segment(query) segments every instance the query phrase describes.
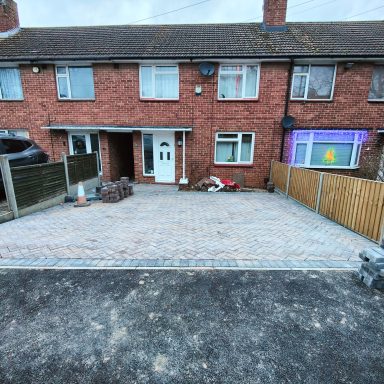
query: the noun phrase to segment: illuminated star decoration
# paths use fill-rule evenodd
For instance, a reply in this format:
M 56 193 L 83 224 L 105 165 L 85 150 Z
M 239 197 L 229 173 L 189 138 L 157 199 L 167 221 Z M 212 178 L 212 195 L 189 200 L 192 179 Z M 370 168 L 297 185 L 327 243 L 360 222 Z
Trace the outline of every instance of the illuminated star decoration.
M 330 165 L 335 163 L 336 161 L 335 151 L 334 148 L 331 148 L 326 151 L 326 152 L 323 159 L 323 163 L 327 164 L 325 165 Z

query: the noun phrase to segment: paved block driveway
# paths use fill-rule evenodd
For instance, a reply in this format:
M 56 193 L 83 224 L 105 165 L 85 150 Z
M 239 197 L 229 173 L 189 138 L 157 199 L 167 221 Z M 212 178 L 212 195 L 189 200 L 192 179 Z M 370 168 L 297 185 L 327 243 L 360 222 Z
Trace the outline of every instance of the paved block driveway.
M 358 252 L 373 243 L 346 229 L 277 194 L 269 194 L 265 192 L 247 193 L 215 193 L 179 192 L 172 186 L 160 186 L 138 185 L 135 189 L 135 195 L 117 204 L 104 204 L 97 202 L 86 208 L 74 208 L 70 203 L 0 225 L 0 257 L 7 258 L 43 257 L 48 258 L 147 259 L 214 259 L 273 260 L 358 260 Z

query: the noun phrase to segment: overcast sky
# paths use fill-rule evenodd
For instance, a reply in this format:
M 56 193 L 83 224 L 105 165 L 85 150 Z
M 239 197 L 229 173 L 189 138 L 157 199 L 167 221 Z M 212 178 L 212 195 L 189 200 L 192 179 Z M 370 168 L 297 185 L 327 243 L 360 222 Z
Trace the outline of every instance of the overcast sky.
M 137 22 L 141 24 L 180 23 L 208 23 L 256 21 L 261 21 L 263 0 L 133 0 L 18 0 L 21 25 L 25 27 L 52 26 L 86 25 L 125 24 Z M 355 20 L 384 20 L 384 5 L 383 0 L 288 0 L 288 21 L 310 21 Z M 183 7 L 187 8 L 146 20 L 138 21 L 178 9 Z M 189 6 L 197 3 L 201 3 L 194 6 Z

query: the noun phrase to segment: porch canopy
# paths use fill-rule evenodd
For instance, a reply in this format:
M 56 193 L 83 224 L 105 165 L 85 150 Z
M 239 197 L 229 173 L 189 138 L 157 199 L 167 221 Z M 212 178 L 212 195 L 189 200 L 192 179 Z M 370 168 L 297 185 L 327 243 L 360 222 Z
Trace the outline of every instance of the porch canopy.
M 192 131 L 192 127 L 184 126 L 120 126 L 98 125 L 50 125 L 41 128 L 46 129 L 54 130 L 77 131 L 94 131 L 117 132 L 124 132 L 128 133 L 136 131 L 165 131 L 184 132 L 188 132 Z

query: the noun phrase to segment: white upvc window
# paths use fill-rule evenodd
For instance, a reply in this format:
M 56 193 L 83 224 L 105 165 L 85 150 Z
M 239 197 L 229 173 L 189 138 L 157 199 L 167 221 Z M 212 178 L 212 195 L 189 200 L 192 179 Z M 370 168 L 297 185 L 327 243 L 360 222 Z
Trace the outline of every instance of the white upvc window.
M 260 70 L 258 64 L 247 65 L 243 64 L 221 64 L 219 70 L 218 99 L 223 100 L 250 99 L 254 99 L 258 98 Z
M 154 99 L 177 100 L 179 97 L 179 74 L 178 65 L 140 65 L 140 98 Z
M 384 101 L 384 65 L 376 65 L 373 70 L 372 76 L 371 85 L 368 98 L 369 101 Z
M 59 99 L 95 100 L 93 73 L 93 70 L 91 66 L 56 66 L 56 76 L 58 95 Z
M 358 167 L 361 148 L 365 132 L 359 131 L 338 130 L 336 131 L 329 130 L 325 131 L 309 131 L 303 130 L 294 132 L 294 143 L 292 160 L 292 164 L 299 167 L 314 168 L 352 169 Z
M 99 136 L 98 132 L 91 132 L 87 133 L 79 131 L 79 132 L 68 132 L 69 145 L 69 149 L 70 155 L 84 154 L 88 154 L 96 152 L 98 153 L 100 168 L 102 168 L 101 156 L 100 151 L 100 143 Z
M 220 132 L 216 133 L 215 148 L 215 164 L 253 164 L 254 139 L 254 133 L 231 133 L 233 132 L 223 133 Z
M 0 100 L 23 100 L 23 93 L 19 68 L 12 67 L 8 68 L 0 68 Z
M 291 100 L 315 100 L 319 101 L 328 100 L 332 100 L 333 96 L 336 73 L 336 65 L 295 65 L 293 71 L 291 94 Z

